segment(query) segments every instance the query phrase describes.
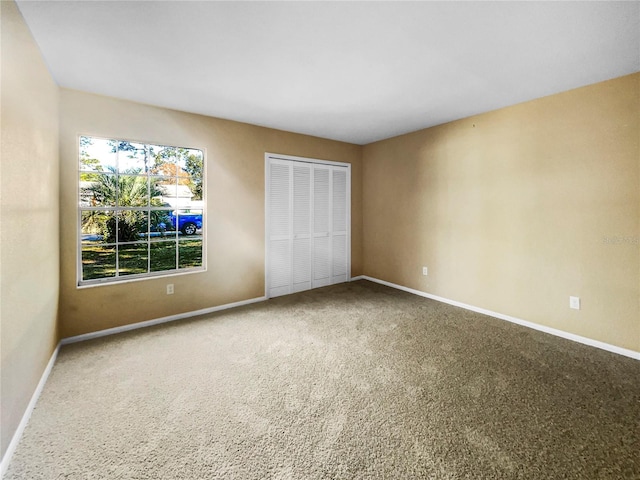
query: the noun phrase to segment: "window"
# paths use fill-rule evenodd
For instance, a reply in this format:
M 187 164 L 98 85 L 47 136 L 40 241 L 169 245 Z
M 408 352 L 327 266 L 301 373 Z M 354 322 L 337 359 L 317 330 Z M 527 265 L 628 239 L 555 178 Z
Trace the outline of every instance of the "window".
M 86 285 L 120 281 L 127 279 L 204 270 L 204 199 L 203 195 L 204 153 L 196 149 L 81 136 L 79 140 L 79 240 L 78 285 Z

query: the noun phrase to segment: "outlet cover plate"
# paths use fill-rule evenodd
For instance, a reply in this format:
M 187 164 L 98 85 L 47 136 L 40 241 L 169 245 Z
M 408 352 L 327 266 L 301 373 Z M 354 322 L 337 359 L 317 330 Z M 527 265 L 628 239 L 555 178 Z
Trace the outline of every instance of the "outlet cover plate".
M 422 269 L 422 273 L 425 277 L 426 276 L 428 275 L 428 269 L 425 265 Z
M 569 305 L 571 309 L 581 310 L 580 309 L 580 299 L 579 297 L 571 296 L 570 297 Z

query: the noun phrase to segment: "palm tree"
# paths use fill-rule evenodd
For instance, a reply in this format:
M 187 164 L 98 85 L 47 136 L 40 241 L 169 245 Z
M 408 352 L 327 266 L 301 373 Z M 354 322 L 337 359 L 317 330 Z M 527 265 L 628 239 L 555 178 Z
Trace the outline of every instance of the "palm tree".
M 92 194 L 91 202 L 92 206 L 111 207 L 133 207 L 162 206 L 160 199 L 162 193 L 155 184 L 149 185 L 148 176 L 140 175 L 141 169 L 131 169 L 118 173 L 115 168 L 109 167 L 107 172 L 96 175 L 96 179 L 88 190 Z M 166 221 L 164 212 L 151 210 L 119 210 L 117 221 L 112 212 L 101 210 L 86 210 L 82 220 L 83 231 L 101 231 L 105 242 L 112 243 L 116 241 L 135 241 L 140 239 L 140 233 L 147 233 L 147 214 L 153 226 Z

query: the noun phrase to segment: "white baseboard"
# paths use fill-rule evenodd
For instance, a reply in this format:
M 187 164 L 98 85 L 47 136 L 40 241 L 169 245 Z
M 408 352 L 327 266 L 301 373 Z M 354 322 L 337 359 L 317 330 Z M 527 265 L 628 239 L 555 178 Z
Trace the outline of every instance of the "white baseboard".
M 264 301 L 268 298 L 264 296 L 241 301 L 179 314 L 169 316 L 112 328 L 65 338 L 61 340 L 60 344 L 65 345 L 120 333 L 128 331 L 156 325 L 197 316 L 255 303 Z
M 366 280 L 434 300 L 507 321 L 556 336 L 594 347 L 614 353 L 635 359 L 640 361 L 640 352 L 620 347 L 546 326 L 541 325 L 514 317 L 455 301 L 410 288 L 364 275 L 350 279 L 353 280 Z
M 369 279 L 362 275 L 359 276 L 353 277 L 351 277 L 349 281 L 356 281 L 365 279 Z
M 34 392 L 17 428 L 14 433 L 0 464 L 0 479 L 4 477 L 16 448 L 28 423 L 32 413 L 53 367 L 59 351 L 60 343 L 59 343 L 52 354 L 46 367 L 42 374 L 37 386 Z

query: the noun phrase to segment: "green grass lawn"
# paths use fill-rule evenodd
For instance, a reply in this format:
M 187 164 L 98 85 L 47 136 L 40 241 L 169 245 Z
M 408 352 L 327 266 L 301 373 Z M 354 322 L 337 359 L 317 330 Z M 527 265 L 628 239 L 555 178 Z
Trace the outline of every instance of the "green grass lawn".
M 202 266 L 202 239 L 190 239 L 188 240 L 180 240 L 177 244 L 178 253 L 176 257 L 176 242 L 171 241 L 165 242 L 150 242 L 150 249 L 148 242 L 143 242 L 134 244 L 120 245 L 118 251 L 119 276 L 156 272 L 197 267 Z M 83 280 L 116 277 L 116 245 L 86 244 L 82 246 L 82 258 Z

